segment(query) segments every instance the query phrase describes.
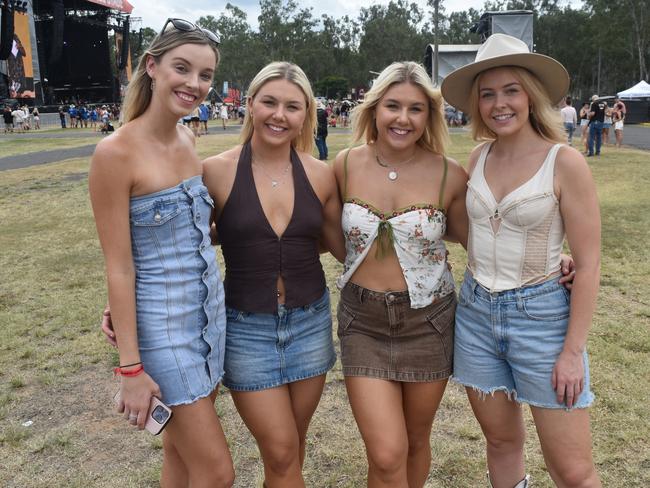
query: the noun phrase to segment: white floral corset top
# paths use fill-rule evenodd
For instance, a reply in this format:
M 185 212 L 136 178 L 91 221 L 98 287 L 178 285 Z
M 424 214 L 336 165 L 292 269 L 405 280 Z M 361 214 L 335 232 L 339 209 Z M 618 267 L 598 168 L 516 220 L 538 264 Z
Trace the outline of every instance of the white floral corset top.
M 379 257 L 393 248 L 403 271 L 412 308 L 416 309 L 428 306 L 435 300 L 454 292 L 454 279 L 447 263 L 447 250 L 442 239 L 446 231 L 446 213 L 441 202 L 437 208 L 434 204 L 414 204 L 387 214 L 380 211 L 370 204 L 358 198 L 351 197 L 344 200 L 342 216 L 342 226 L 345 238 L 346 254 L 343 274 L 337 279 L 337 287 L 343 288 L 368 254 L 376 240 L 375 251 Z M 446 180 L 447 160 L 444 158 L 445 170 L 440 195 L 440 202 L 443 201 L 443 189 Z

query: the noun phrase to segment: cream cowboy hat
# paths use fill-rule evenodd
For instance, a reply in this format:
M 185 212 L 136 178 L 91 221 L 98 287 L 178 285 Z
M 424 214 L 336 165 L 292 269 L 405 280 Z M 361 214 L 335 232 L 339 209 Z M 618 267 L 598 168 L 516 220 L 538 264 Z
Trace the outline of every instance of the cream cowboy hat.
M 490 36 L 479 48 L 474 62 L 455 70 L 445 77 L 441 86 L 442 95 L 447 102 L 465 112 L 469 112 L 469 95 L 475 78 L 482 72 L 492 68 L 510 66 L 525 68 L 537 77 L 546 90 L 552 104 L 557 104 L 562 100 L 569 88 L 569 76 L 564 66 L 553 58 L 540 54 L 530 53 L 527 44 L 517 38 L 507 35 L 498 33 Z

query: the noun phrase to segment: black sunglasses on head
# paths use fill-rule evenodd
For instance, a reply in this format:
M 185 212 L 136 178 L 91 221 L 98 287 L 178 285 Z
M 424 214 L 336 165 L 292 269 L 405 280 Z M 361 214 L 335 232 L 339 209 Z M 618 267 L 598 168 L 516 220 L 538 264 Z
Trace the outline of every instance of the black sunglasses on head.
M 195 30 L 201 31 L 208 40 L 212 42 L 217 46 L 220 45 L 220 35 L 207 29 L 199 27 L 193 23 L 183 19 L 175 18 L 168 18 L 163 27 L 160 33 L 164 33 L 169 25 L 170 24 L 176 29 L 180 31 L 187 32 L 191 32 Z

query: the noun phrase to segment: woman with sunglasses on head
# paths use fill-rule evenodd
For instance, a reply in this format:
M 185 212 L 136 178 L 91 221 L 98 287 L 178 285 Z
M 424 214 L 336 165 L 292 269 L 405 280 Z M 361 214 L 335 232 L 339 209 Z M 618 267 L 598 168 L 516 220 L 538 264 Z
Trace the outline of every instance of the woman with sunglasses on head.
M 195 151 L 193 134 L 176 121 L 201 103 L 208 93 L 219 58 L 217 35 L 180 19 L 170 19 L 142 57 L 127 93 L 124 104 L 124 125 L 112 135 L 99 143 L 93 156 L 89 177 L 90 194 L 98 232 L 105 258 L 109 298 L 121 365 L 120 410 L 132 425 L 143 429 L 152 395 L 158 397 L 172 409 L 173 415 L 164 432 L 161 483 L 162 487 L 230 487 L 234 479 L 232 460 L 213 404 L 223 372 L 225 325 L 224 297 L 214 249 L 210 244 L 209 219 L 213 203 L 202 180 L 202 165 Z
M 524 41 L 496 33 L 479 48 L 476 61 L 449 74 L 441 85 L 444 98 L 451 104 L 471 115 L 473 139 L 486 141 L 472 152 L 469 162 L 469 180 L 466 204 L 469 217 L 468 267 L 460 293 L 456 317 L 454 380 L 465 386 L 472 407 L 487 440 L 488 478 L 494 488 L 523 488 L 529 485 L 524 466 L 524 426 L 520 404 L 529 403 L 548 471 L 558 487 L 601 487 L 592 458 L 588 406 L 592 403 L 586 345 L 599 285 L 600 218 L 595 184 L 582 154 L 566 145 L 560 118 L 553 106 L 565 96 L 570 82 L 563 65 L 548 56 L 530 53 Z M 570 295 L 556 280 L 560 272 L 560 256 L 565 234 L 575 262 L 575 277 Z
M 454 280 L 447 262 L 447 254 L 443 237 L 464 243 L 467 231 L 464 201 L 467 177 L 463 168 L 445 156 L 448 138 L 440 94 L 433 86 L 423 67 L 413 62 L 397 62 L 384 69 L 353 114 L 353 141 L 365 141 L 362 146 L 340 152 L 334 164 L 340 192 L 344 200 L 342 222 L 347 250 L 344 273 L 338 281 L 341 292 L 338 314 L 338 333 L 341 344 L 341 358 L 349 400 L 368 453 L 368 487 L 412 488 L 424 486 L 431 462 L 430 437 L 433 420 L 452 370 L 454 312 L 456 307 Z
M 342 261 L 344 250 L 340 221 L 341 209 L 334 175 L 330 167 L 312 156 L 316 123 L 315 99 L 306 76 L 298 66 L 287 62 L 274 62 L 263 68 L 251 82 L 247 97 L 247 109 L 241 135 L 242 144 L 204 162 L 204 180 L 216 203 L 214 219 L 226 266 L 225 283 L 227 323 L 224 385 L 229 388 L 237 410 L 256 440 L 264 463 L 265 487 L 270 488 L 305 487 L 302 473 L 307 429 L 322 394 L 326 373 L 335 363 L 329 296 L 319 256 L 319 248 L 328 249 Z

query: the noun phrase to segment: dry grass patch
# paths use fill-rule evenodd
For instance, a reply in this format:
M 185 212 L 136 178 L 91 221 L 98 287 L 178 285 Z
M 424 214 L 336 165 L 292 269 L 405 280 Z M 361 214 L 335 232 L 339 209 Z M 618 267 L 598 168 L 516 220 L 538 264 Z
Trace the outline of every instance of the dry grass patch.
M 133 432 L 112 410 L 111 397 L 116 387 L 109 368 L 116 363 L 116 353 L 105 344 L 97 326 L 106 296 L 101 256 L 87 195 L 87 158 L 0 173 L 0 414 L 0 487 L 157 487 L 161 458 L 161 442 L 146 433 Z M 644 486 L 650 484 L 650 389 L 647 381 L 650 362 L 649 258 L 646 243 L 650 237 L 650 199 L 646 182 L 650 180 L 650 156 L 646 151 L 605 149 L 603 157 L 590 160 L 598 186 L 603 216 L 603 257 L 601 294 L 590 341 L 592 379 L 597 398 L 593 411 L 594 456 L 606 487 Z M 332 370 L 309 434 L 305 475 L 309 487 L 363 487 L 366 469 L 365 452 L 348 405 L 339 364 Z M 427 486 L 457 488 L 485 485 L 484 441 L 461 388 L 450 384 L 438 414 L 431 439 L 433 460 Z M 227 391 L 218 397 L 217 406 L 237 468 L 237 488 L 257 487 L 263 476 L 256 445 L 237 414 Z M 545 468 L 529 413 L 528 424 L 527 462 L 537 487 L 552 487 Z M 237 136 L 219 134 L 200 138 L 197 147 L 203 157 L 234 146 Z M 466 135 L 454 135 L 451 156 L 464 163 L 473 144 Z M 332 295 L 333 307 L 339 302 L 334 280 L 341 267 L 330 256 L 322 257 Z M 456 278 L 460 280 L 466 258 L 462 249 L 455 245 L 449 247 Z M 347 135 L 332 134 L 328 139 L 332 156 L 347 144 Z M 61 139 L 55 139 L 42 149 L 60 148 Z

